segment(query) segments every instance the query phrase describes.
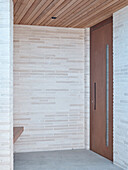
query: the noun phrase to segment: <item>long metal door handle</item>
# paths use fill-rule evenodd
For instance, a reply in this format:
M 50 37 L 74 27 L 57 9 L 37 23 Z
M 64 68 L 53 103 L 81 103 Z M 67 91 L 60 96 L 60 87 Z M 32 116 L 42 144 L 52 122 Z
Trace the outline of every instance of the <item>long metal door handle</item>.
M 96 110 L 96 83 L 94 83 L 94 110 Z
M 109 46 L 107 43 L 106 48 L 106 145 L 108 148 L 109 144 Z

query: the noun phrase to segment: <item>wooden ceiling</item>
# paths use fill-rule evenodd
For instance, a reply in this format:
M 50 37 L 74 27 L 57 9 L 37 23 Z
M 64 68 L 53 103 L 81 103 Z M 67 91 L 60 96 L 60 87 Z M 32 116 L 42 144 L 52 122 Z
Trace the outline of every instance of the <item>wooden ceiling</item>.
M 111 16 L 116 11 L 128 5 L 128 0 L 13 0 L 14 2 L 14 24 L 33 25 L 49 26 L 62 27 L 68 27 L 81 28 L 90 27 L 106 19 Z M 57 17 L 56 19 L 52 19 L 52 17 Z

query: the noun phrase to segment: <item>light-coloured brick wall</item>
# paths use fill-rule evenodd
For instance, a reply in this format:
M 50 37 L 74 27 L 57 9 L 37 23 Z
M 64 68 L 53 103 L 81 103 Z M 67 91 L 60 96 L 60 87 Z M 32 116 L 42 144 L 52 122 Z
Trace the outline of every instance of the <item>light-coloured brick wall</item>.
M 87 148 L 89 148 L 88 133 L 85 137 L 85 128 L 88 132 L 89 121 L 88 118 L 89 110 L 88 101 L 86 101 L 86 109 L 85 107 L 85 101 L 84 94 L 87 95 L 86 100 L 88 100 L 89 93 L 88 89 L 89 77 L 88 78 L 89 71 L 88 67 L 89 63 L 89 54 L 85 54 L 86 43 L 88 51 L 88 38 L 85 45 L 84 40 L 85 34 L 89 35 L 89 31 L 86 32 L 84 29 L 79 29 L 59 28 L 35 26 L 21 26 L 15 25 L 14 28 L 14 122 L 15 126 L 24 126 L 25 130 L 15 145 L 15 152 L 23 152 L 38 151 L 53 150 L 76 149 L 85 148 L 85 142 Z M 84 68 L 84 61 L 88 61 L 87 62 Z M 86 116 L 87 121 L 84 120 Z M 86 115 L 85 116 L 85 108 L 86 110 Z M 88 83 L 85 83 L 86 79 Z M 85 82 L 84 79 L 84 74 L 85 76 Z
M 86 149 L 90 149 L 90 30 L 91 29 L 87 28 L 85 30 L 85 67 L 84 65 L 85 69 L 84 67 L 85 73 L 84 71 L 85 77 L 85 97 L 84 95 L 85 101 L 85 147 Z
M 114 163 L 124 168 L 124 169 L 128 169 L 128 6 L 113 14 L 113 50 L 114 54 L 113 56 L 114 72 L 114 104 Z
M 13 35 L 12 37 L 13 31 L 13 12 L 12 1 L 10 0 L 0 0 L 0 170 L 13 170 L 13 102 L 12 98 L 13 94 L 12 92 L 13 86 L 13 54 L 12 56 L 13 48 Z

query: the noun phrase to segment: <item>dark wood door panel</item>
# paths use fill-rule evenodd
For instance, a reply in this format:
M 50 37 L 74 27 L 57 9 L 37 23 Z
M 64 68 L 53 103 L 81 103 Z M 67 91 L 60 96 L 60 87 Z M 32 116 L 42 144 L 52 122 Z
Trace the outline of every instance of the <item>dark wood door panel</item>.
M 113 70 L 112 61 L 113 63 L 112 54 L 112 18 L 110 18 L 91 28 L 91 48 L 90 53 L 91 51 L 90 66 L 90 73 L 91 77 L 90 82 L 90 92 L 91 90 L 90 99 L 90 146 L 93 151 L 111 160 L 113 160 Z M 108 55 L 108 59 L 106 58 Z

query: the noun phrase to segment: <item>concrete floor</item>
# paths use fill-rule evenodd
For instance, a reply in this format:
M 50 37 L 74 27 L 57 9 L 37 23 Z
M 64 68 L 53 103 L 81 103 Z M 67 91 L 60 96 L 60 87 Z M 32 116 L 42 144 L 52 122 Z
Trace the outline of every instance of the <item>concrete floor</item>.
M 122 170 L 122 169 L 112 164 L 112 162 L 90 151 L 84 150 L 73 150 L 71 151 L 61 151 L 45 152 L 27 153 L 23 153 L 15 154 L 15 170 Z

